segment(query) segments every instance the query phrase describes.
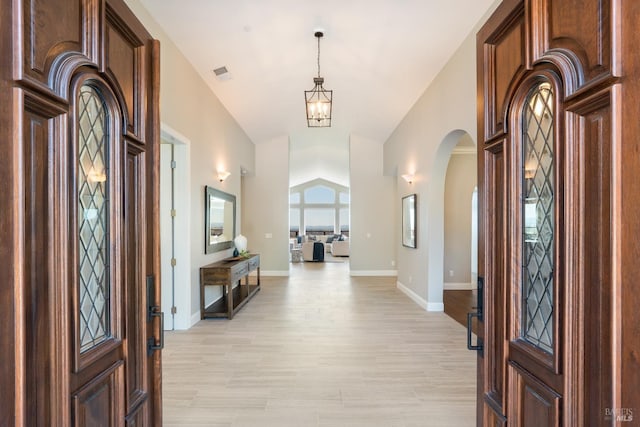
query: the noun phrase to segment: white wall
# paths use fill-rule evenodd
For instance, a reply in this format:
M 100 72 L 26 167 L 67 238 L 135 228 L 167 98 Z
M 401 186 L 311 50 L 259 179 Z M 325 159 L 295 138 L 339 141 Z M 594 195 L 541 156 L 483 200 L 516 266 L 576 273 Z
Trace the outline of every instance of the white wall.
M 254 171 L 254 146 L 252 142 L 216 97 L 191 65 L 139 2 L 132 0 L 125 0 L 127 4 L 147 29 L 161 44 L 161 65 L 160 110 L 162 122 L 190 140 L 190 187 L 181 190 L 190 192 L 191 204 L 188 208 L 190 212 L 191 255 L 190 264 L 191 275 L 190 298 L 190 307 L 176 307 L 180 310 L 190 310 L 192 323 L 199 320 L 199 267 L 231 255 L 231 250 L 205 255 L 204 250 L 204 187 L 208 185 L 237 196 L 237 233 L 241 232 L 240 216 L 242 211 L 241 194 L 241 168 Z M 232 173 L 222 184 L 216 179 L 216 171 L 219 167 Z
M 299 136 L 294 132 L 290 137 L 290 185 L 295 186 L 317 178 L 321 178 L 349 187 L 349 140 L 348 135 L 325 128 L 313 129 L 312 136 L 307 132 Z
M 289 141 L 287 137 L 281 137 L 257 145 L 255 149 L 255 174 L 248 174 L 243 179 L 243 202 L 244 206 L 242 215 L 243 233 L 248 238 L 248 247 L 251 252 L 260 253 L 261 269 L 261 275 L 288 275 L 289 265 L 289 168 L 288 160 L 289 152 Z
M 446 174 L 445 186 L 444 245 L 444 287 L 448 288 L 447 283 L 459 285 L 466 284 L 468 290 L 472 284 L 471 267 L 471 221 L 472 195 L 477 182 L 477 157 L 475 153 L 469 154 L 458 154 L 454 153 L 450 159 Z
M 350 229 L 350 265 L 351 275 L 396 275 L 396 252 L 395 243 L 399 235 L 399 230 L 396 226 L 395 206 L 400 203 L 395 197 L 395 181 L 393 177 L 383 175 L 383 147 L 379 142 L 354 135 L 350 137 L 350 180 L 351 184 Z
M 476 56 L 475 33 L 492 11 L 488 11 L 484 18 L 480 21 L 418 100 L 384 144 L 384 174 L 397 176 L 396 199 L 412 192 L 418 194 L 418 249 L 405 248 L 397 240 L 398 262 L 398 286 L 425 308 L 431 310 L 442 310 L 444 227 L 444 182 L 449 156 L 461 137 L 468 135 L 476 142 Z M 413 184 L 406 183 L 398 176 L 409 172 L 415 175 Z M 496 0 L 491 9 L 495 9 L 500 2 Z M 398 206 L 396 220 L 400 219 Z

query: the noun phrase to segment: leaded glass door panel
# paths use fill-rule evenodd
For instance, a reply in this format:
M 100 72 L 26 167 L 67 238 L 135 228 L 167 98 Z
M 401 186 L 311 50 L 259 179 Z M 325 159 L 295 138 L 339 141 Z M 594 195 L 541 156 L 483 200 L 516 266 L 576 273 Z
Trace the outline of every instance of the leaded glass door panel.
M 70 306 L 72 338 L 71 349 L 71 425 L 122 425 L 124 419 L 131 425 L 150 425 L 153 420 L 151 394 L 151 361 L 158 346 L 153 335 L 149 336 L 156 313 L 152 313 L 155 280 L 152 275 L 146 275 L 146 241 L 139 237 L 146 231 L 147 219 L 144 195 L 145 147 L 141 143 L 128 141 L 121 105 L 116 93 L 104 78 L 90 72 L 77 76 L 72 87 L 74 99 L 69 131 L 71 139 L 70 168 L 74 180 L 69 183 L 71 220 L 70 237 L 73 259 L 70 263 L 73 301 Z
M 72 298 L 71 311 L 72 344 L 71 407 L 72 425 L 84 425 L 92 423 L 115 425 L 125 416 L 126 358 L 119 356 L 126 341 L 125 326 L 127 321 L 122 314 L 125 284 L 122 268 L 126 261 L 119 249 L 124 242 L 123 233 L 122 198 L 115 196 L 123 193 L 121 119 L 115 96 L 106 83 L 96 75 L 80 75 L 72 87 L 74 99 L 69 131 L 71 140 L 70 161 L 71 175 L 76 178 L 70 182 L 70 209 L 71 214 L 70 241 L 73 257 L 70 261 Z
M 555 352 L 553 346 L 555 339 L 553 323 L 555 302 L 553 292 L 555 259 L 554 254 L 554 240 L 555 223 L 554 219 L 555 197 L 555 171 L 554 120 L 553 89 L 547 81 L 534 86 L 526 98 L 522 118 L 522 179 L 521 183 L 522 241 L 521 253 L 522 275 L 520 292 L 522 296 L 521 319 L 521 337 L 529 344 L 551 355 Z
M 512 255 L 506 263 L 507 325 L 508 350 L 507 355 L 507 388 L 506 405 L 516 425 L 526 425 L 544 414 L 543 425 L 552 424 L 561 416 L 561 397 L 565 388 L 562 362 L 563 346 L 561 325 L 563 293 L 565 287 L 564 266 L 561 258 L 564 248 L 563 208 L 564 204 L 564 154 L 563 117 L 561 113 L 562 84 L 554 70 L 543 68 L 522 82 L 512 101 L 511 123 L 514 127 L 509 143 L 509 161 L 507 167 L 507 185 L 511 190 L 506 199 L 506 211 L 513 213 L 506 225 L 506 250 Z
M 80 89 L 78 100 L 78 163 L 77 167 L 78 193 L 78 223 L 79 319 L 79 344 L 81 354 L 92 350 L 108 339 L 114 338 L 113 311 L 110 266 L 110 218 L 109 189 L 111 182 L 107 175 L 111 139 L 107 109 L 100 93 L 92 86 L 85 84 Z

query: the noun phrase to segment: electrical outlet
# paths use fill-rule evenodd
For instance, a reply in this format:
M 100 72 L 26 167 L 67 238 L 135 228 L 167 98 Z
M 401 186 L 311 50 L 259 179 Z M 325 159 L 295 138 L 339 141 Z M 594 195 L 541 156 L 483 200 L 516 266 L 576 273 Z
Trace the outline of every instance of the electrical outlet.
M 273 237 L 272 233 L 265 233 L 265 238 L 270 239 Z
M 453 277 L 454 276 L 454 272 L 453 270 L 449 270 L 449 277 Z
M 392 260 L 391 262 L 391 266 L 394 267 L 395 267 L 396 263 L 395 260 Z

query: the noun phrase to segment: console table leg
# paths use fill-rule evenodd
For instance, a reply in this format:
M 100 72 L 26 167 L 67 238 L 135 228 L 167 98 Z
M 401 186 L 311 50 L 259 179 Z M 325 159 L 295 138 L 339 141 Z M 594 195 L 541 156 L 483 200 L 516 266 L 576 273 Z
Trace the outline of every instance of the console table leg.
M 232 319 L 233 315 L 233 309 L 234 305 L 233 298 L 233 282 L 232 282 L 227 285 L 228 286 L 227 297 L 227 305 L 228 319 Z

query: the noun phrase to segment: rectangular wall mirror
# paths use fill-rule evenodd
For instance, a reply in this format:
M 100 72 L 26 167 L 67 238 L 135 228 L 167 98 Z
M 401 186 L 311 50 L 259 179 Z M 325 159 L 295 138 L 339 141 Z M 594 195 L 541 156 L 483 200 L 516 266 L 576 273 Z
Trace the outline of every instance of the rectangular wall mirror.
M 208 186 L 205 186 L 205 253 L 208 254 L 233 247 L 233 240 L 235 236 L 236 224 L 236 199 L 235 195 L 226 193 Z
M 416 248 L 416 193 L 402 198 L 402 243 L 404 247 Z

